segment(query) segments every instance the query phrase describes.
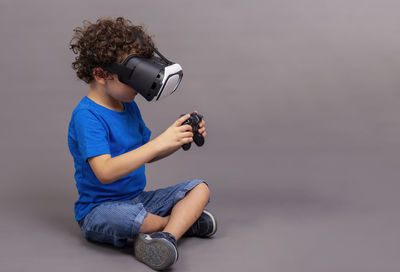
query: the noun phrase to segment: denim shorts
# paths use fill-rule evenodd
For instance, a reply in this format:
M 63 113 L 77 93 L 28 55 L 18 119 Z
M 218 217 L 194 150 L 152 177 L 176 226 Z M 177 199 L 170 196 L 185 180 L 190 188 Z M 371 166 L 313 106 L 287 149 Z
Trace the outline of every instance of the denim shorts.
M 144 191 L 135 197 L 131 199 L 119 201 L 111 201 L 105 202 L 95 207 L 82 219 L 78 223 L 85 238 L 92 241 L 112 244 L 117 247 L 125 247 L 129 238 L 131 239 L 138 234 L 144 218 L 150 213 L 160 216 L 165 216 L 170 214 L 172 209 L 176 203 L 184 197 L 186 193 L 202 182 L 207 183 L 202 180 L 194 179 L 196 180 L 187 180 L 181 183 L 152 191 Z

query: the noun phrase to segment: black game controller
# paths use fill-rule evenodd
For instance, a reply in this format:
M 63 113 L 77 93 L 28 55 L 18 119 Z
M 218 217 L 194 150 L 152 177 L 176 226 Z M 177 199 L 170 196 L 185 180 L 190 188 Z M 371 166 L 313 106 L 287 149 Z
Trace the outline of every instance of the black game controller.
M 198 131 L 200 122 L 202 121 L 203 115 L 199 114 L 197 114 L 193 112 L 193 113 L 190 114 L 190 118 L 181 124 L 184 125 L 188 124 L 192 126 L 192 131 L 194 134 L 193 139 L 197 146 L 201 147 L 204 143 L 204 138 Z M 183 145 L 182 146 L 183 150 L 185 150 L 186 151 L 190 149 L 191 145 L 191 143 L 190 142 Z M 186 114 L 183 114 L 179 116 L 181 117 L 185 115 Z

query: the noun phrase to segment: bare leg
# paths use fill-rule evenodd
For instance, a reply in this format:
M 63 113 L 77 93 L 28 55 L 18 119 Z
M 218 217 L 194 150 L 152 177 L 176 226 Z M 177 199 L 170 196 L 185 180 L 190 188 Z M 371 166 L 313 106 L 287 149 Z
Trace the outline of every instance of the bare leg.
M 157 232 L 163 230 L 167 224 L 170 216 L 162 217 L 154 214 L 148 213 L 144 220 L 143 221 L 139 231 L 142 233 L 148 233 Z
M 174 235 L 177 240 L 187 231 L 200 216 L 204 208 L 208 201 L 210 195 L 210 191 L 208 187 L 205 183 L 200 183 L 190 191 L 186 195 L 183 199 L 176 203 L 171 212 L 169 220 L 166 226 L 163 231 L 168 232 Z

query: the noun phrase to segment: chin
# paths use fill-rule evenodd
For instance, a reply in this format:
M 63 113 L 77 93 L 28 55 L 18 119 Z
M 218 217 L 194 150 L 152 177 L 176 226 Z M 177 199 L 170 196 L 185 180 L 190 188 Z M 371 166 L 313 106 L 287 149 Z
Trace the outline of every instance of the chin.
M 138 93 L 136 92 L 134 92 L 132 96 L 131 96 L 129 100 L 130 102 L 133 101 Z
M 135 99 L 136 95 L 137 94 L 132 94 L 134 95 L 129 95 L 125 97 L 124 102 L 131 102 Z
M 133 98 L 127 99 L 129 100 L 125 102 L 130 102 L 134 101 L 136 96 L 131 97 Z

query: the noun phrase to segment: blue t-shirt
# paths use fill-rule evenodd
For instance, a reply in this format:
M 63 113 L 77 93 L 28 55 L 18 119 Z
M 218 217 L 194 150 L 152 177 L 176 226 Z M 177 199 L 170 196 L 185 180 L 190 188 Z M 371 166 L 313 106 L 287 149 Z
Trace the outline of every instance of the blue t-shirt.
M 68 143 L 69 149 L 74 160 L 76 185 L 79 195 L 79 199 L 74 203 L 75 219 L 78 221 L 88 214 L 91 209 L 100 204 L 107 201 L 131 199 L 142 192 L 146 185 L 145 166 L 144 165 L 123 177 L 109 184 L 103 184 L 98 180 L 87 161 L 88 158 L 103 154 L 109 154 L 114 157 L 138 148 L 149 141 L 151 132 L 147 127 L 142 119 L 140 111 L 135 101 L 128 103 L 123 102 L 124 108 L 123 112 L 115 111 L 102 106 L 85 96 L 73 110 L 68 130 Z

